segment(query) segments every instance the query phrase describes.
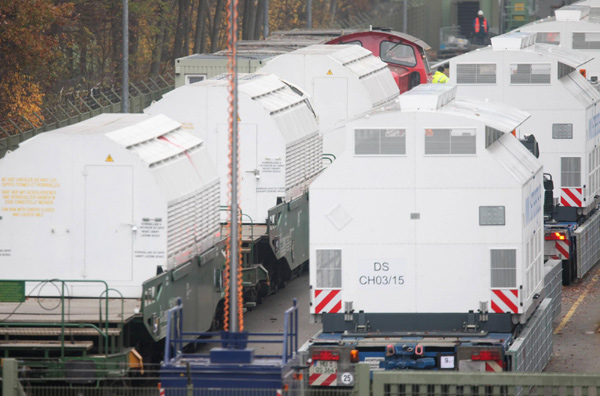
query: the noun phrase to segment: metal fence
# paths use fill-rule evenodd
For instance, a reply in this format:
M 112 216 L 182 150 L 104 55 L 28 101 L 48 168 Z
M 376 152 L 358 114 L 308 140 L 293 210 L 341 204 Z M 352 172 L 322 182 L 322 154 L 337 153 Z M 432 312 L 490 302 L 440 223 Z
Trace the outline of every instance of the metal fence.
M 370 364 L 360 363 L 356 375 L 356 383 L 354 388 L 334 388 L 307 389 L 302 387 L 276 389 L 222 388 L 194 388 L 190 385 L 185 388 L 163 388 L 152 386 L 104 386 L 97 384 L 90 386 L 57 386 L 50 384 L 30 383 L 25 380 L 22 387 L 18 380 L 17 361 L 13 359 L 4 359 L 2 371 L 2 384 L 3 396 L 157 396 L 274 396 L 278 395 L 299 396 L 451 396 L 508 396 L 525 394 L 539 396 L 600 395 L 600 375 L 581 374 L 533 373 L 507 373 L 439 372 L 408 370 L 370 371 Z
M 17 120 L 11 119 L 0 121 L 0 159 L 4 156 L 6 151 L 16 149 L 20 143 L 40 133 L 74 124 L 103 113 L 120 113 L 122 109 L 122 100 L 119 87 L 99 87 L 86 91 L 82 91 L 68 95 L 55 105 L 43 108 L 39 113 L 34 113 L 36 120 L 29 120 L 22 118 Z M 129 84 L 129 107 L 131 113 L 140 113 L 154 101 L 160 99 L 164 93 L 171 91 L 175 85 L 174 74 L 151 77 L 134 83 Z
M 577 264 L 577 278 L 583 278 L 588 271 L 597 263 L 600 258 L 600 211 L 598 211 L 585 222 L 583 226 L 578 227 L 575 233 L 577 241 L 577 255 L 578 259 Z
M 373 372 L 372 396 L 476 396 L 507 396 L 524 394 L 540 396 L 569 395 L 598 395 L 600 390 L 600 375 L 549 374 L 541 373 L 536 374 L 508 373 L 469 373 L 451 372 L 443 373 L 404 371 L 395 372 Z

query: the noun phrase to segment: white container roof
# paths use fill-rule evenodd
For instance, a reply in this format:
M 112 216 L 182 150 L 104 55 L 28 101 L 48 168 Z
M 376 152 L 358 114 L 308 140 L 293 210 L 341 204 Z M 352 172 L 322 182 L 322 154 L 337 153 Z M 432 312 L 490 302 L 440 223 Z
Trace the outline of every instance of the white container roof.
M 596 103 L 600 102 L 600 92 L 593 86 L 589 84 L 585 77 L 578 73 L 571 73 L 560 80 L 568 91 L 580 102 L 587 108 L 588 107 Z
M 445 84 L 427 84 L 418 86 L 400 96 L 399 99 L 400 106 L 403 111 L 433 111 L 437 110 L 446 114 L 466 117 L 476 119 L 495 129 L 507 133 L 511 132 L 529 118 L 530 114 L 513 107 L 498 103 L 467 97 L 456 97 L 456 86 Z
M 302 90 L 272 74 L 238 74 L 238 122 L 240 142 L 241 204 L 242 210 L 256 222 L 262 222 L 267 218 L 269 209 L 275 206 L 279 197 L 291 197 L 304 187 L 320 172 L 322 165 L 322 141 L 316 116 L 309 98 Z M 228 142 L 229 117 L 228 110 L 229 82 L 226 74 L 175 89 L 144 111 L 149 114 L 164 114 L 176 120 L 202 140 L 213 159 L 223 184 L 227 182 L 229 173 Z M 222 188 L 220 200 L 224 206 L 228 200 L 227 191 Z
M 583 19 L 589 16 L 590 12 L 590 7 L 582 5 L 571 5 L 565 6 L 559 9 L 555 10 L 555 17 L 557 21 L 578 21 Z
M 259 72 L 273 73 L 305 90 L 313 99 L 322 130 L 326 130 L 337 124 L 342 123 L 346 120 L 365 113 L 373 108 L 391 101 L 400 94 L 387 65 L 365 48 L 355 45 L 326 45 L 314 45 L 281 55 L 269 61 Z M 348 82 L 339 87 L 332 87 L 335 81 L 342 82 L 344 78 Z
M 535 43 L 536 36 L 537 32 L 512 32 L 491 38 L 492 44 L 491 48 L 495 51 L 510 50 L 515 50 L 526 51 L 539 54 L 539 55 L 552 58 L 559 62 L 563 63 L 576 69 L 594 58 L 587 54 L 577 51 L 561 49 L 553 45 Z M 490 50 L 490 46 L 476 51 L 479 52 Z

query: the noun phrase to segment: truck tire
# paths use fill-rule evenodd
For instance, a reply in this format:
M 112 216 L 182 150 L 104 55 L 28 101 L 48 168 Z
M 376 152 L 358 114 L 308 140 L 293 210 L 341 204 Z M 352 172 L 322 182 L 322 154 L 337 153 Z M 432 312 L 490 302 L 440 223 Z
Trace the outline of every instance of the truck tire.
M 562 260 L 562 282 L 563 286 L 568 286 L 571 284 L 572 276 L 571 265 L 571 261 L 569 260 Z

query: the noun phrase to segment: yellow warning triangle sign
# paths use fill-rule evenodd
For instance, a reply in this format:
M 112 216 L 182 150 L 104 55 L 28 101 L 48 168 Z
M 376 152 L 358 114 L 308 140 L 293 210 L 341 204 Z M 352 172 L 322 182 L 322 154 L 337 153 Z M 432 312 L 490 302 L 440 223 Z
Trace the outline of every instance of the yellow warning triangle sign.
M 241 120 L 239 116 L 237 118 L 238 123 L 239 122 L 241 122 Z
M 332 75 L 333 74 L 330 68 L 327 73 L 327 75 Z
M 109 154 L 106 159 L 105 162 L 114 162 L 114 161 L 111 155 Z

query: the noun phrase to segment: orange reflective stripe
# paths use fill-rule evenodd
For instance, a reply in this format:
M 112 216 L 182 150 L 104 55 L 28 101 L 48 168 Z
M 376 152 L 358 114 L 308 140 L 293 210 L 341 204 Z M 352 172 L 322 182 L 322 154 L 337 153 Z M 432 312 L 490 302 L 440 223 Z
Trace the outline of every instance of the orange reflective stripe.
M 476 18 L 475 21 L 475 28 L 474 26 L 475 33 L 479 33 L 480 29 L 480 25 L 479 18 Z

